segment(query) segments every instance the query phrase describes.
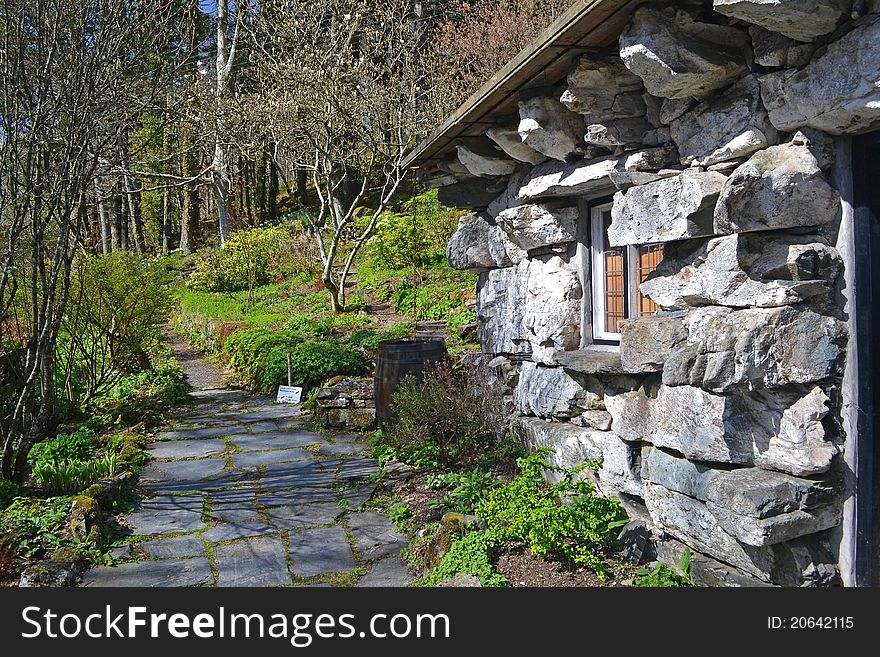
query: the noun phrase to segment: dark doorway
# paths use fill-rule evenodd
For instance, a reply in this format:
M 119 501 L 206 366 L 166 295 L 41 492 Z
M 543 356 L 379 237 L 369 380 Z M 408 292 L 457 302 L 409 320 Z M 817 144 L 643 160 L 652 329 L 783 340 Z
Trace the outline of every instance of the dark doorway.
M 876 375 L 880 368 L 880 345 L 876 344 L 880 332 L 880 296 L 880 132 L 855 138 L 853 144 L 855 279 L 857 316 L 855 320 L 858 338 L 858 366 L 859 367 L 856 520 L 856 583 L 860 586 L 880 586 L 880 445 L 877 412 L 880 407 L 880 389 Z

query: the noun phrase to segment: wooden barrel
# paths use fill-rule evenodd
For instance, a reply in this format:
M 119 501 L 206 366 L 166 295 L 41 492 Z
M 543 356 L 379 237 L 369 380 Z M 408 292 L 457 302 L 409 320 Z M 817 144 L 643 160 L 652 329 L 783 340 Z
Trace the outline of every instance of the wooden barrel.
M 420 380 L 427 369 L 446 360 L 447 356 L 445 339 L 437 337 L 413 337 L 396 340 L 389 340 L 378 343 L 374 389 L 377 422 L 380 427 L 394 417 L 391 408 L 392 397 L 402 379 L 407 376 L 413 376 Z

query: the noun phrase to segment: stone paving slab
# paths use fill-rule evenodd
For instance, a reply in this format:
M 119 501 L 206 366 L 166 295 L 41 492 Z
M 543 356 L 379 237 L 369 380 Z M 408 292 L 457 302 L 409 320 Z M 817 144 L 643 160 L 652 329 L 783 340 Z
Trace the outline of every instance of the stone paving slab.
M 198 536 L 191 534 L 143 542 L 141 546 L 148 556 L 155 559 L 184 558 L 189 557 L 205 556 L 205 546 Z
M 345 456 L 357 454 L 365 450 L 367 446 L 365 444 L 349 443 L 338 443 L 330 444 L 321 444 L 318 450 L 319 454 L 329 456 Z
M 226 443 L 219 439 L 201 439 L 199 440 L 172 440 L 154 443 L 147 450 L 151 456 L 157 459 L 203 458 L 221 453 L 227 449 Z
M 276 529 L 262 521 L 263 520 L 248 520 L 236 522 L 223 522 L 208 530 L 202 533 L 202 539 L 209 543 L 214 543 L 266 535 L 276 532 Z
M 299 530 L 290 532 L 289 536 L 291 568 L 296 575 L 306 578 L 333 572 L 344 572 L 352 570 L 357 566 L 344 529 L 339 525 L 331 527 Z
M 202 428 L 198 429 L 179 429 L 159 434 L 158 438 L 162 440 L 195 440 L 225 437 L 235 432 L 240 425 L 234 424 L 231 427 L 228 423 L 223 426 Z
M 347 489 L 343 492 L 343 496 L 348 504 L 347 508 L 353 511 L 358 509 L 371 498 L 377 487 L 375 484 L 364 484 Z
M 151 462 L 145 465 L 140 471 L 139 478 L 142 481 L 171 482 L 195 482 L 218 475 L 223 471 L 227 463 L 226 458 L 214 458 L 189 461 Z
M 308 487 L 333 487 L 336 483 L 336 478 L 334 472 L 326 470 L 316 462 L 306 462 L 280 463 L 267 466 L 265 472 L 261 473 L 259 483 L 262 490 L 267 491 L 277 491 L 291 488 Z
M 292 579 L 288 571 L 286 555 L 281 537 L 263 537 L 219 546 L 214 549 L 214 562 L 218 572 L 218 586 L 229 587 L 248 587 L 282 585 L 292 584 Z
M 126 563 L 115 566 L 96 566 L 86 572 L 83 578 L 82 586 L 99 587 L 155 587 L 172 586 L 179 587 L 213 585 L 214 579 L 208 559 L 202 556 L 190 559 L 169 559 Z
M 213 503 L 211 507 L 211 517 L 222 522 L 237 523 L 258 518 L 259 512 L 255 505 L 253 500 L 236 501 Z
M 271 433 L 280 431 L 280 427 L 278 423 L 274 421 L 260 421 L 247 424 L 247 429 L 256 434 L 261 433 Z
M 374 473 L 378 471 L 378 462 L 374 457 L 357 456 L 346 459 L 339 468 L 338 476 L 342 481 L 351 482 L 366 480 Z
M 356 540 L 356 548 L 365 560 L 370 560 L 397 554 L 409 544 L 406 536 L 396 531 L 392 523 L 385 514 L 374 511 L 366 511 L 348 515 L 348 521 L 349 527 Z
M 288 530 L 296 528 L 329 524 L 335 521 L 344 511 L 336 502 L 319 502 L 317 503 L 293 506 L 284 506 L 267 509 L 266 513 L 272 523 L 281 530 Z
M 203 496 L 163 496 L 141 502 L 137 510 L 125 516 L 125 521 L 132 527 L 135 534 L 149 536 L 167 534 L 176 532 L 200 530 L 207 526 L 201 520 L 203 504 Z
M 257 500 L 260 505 L 267 508 L 325 502 L 332 502 L 335 504 L 338 498 L 337 494 L 334 488 L 303 487 L 289 490 L 289 491 L 269 493 L 258 495 Z
M 316 433 L 305 431 L 296 431 L 284 432 L 276 431 L 271 433 L 253 434 L 237 434 L 230 437 L 231 441 L 243 451 L 263 451 L 267 450 L 297 447 L 303 447 L 309 445 L 324 443 L 323 437 Z
M 300 448 L 291 448 L 269 451 L 260 451 L 244 452 L 232 455 L 233 465 L 237 468 L 256 467 L 262 465 L 267 465 L 275 463 L 283 463 L 297 461 L 312 460 L 315 456 L 307 450 Z
M 240 471 L 223 471 L 218 474 L 209 478 L 184 481 L 172 481 L 168 482 L 158 481 L 148 481 L 141 484 L 144 489 L 155 494 L 175 494 L 184 493 L 217 491 L 234 487 L 239 485 L 248 473 Z M 193 461 L 179 461 L 169 463 L 193 463 Z
M 406 587 L 411 585 L 415 579 L 405 564 L 396 556 L 390 556 L 377 561 L 366 575 L 360 579 L 356 585 L 358 587 Z

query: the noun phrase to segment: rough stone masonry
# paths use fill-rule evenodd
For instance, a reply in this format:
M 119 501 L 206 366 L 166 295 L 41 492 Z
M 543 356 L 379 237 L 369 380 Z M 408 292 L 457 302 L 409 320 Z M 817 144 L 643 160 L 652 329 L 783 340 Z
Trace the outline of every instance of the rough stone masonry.
M 519 102 L 520 121 L 487 129 L 481 146 L 459 147 L 458 158 L 442 166 L 455 184 L 440 189 L 441 201 L 476 211 L 463 219 L 447 250 L 453 267 L 479 272 L 477 314 L 482 348 L 495 367 L 516 371 L 512 431 L 530 446 L 552 446 L 556 463 L 571 466 L 598 458 L 597 485 L 602 494 L 619 496 L 630 514 L 648 523 L 659 555 L 671 560 L 687 545 L 695 552 L 691 575 L 704 585 L 839 585 L 837 543 L 843 497 L 841 453 L 847 444 L 837 418 L 847 336 L 840 300 L 833 294 L 844 265 L 834 246 L 840 220 L 840 197 L 829 176 L 836 158 L 834 137 L 880 128 L 880 4 L 837 0 L 718 0 L 703 3 L 652 3 L 636 10 L 612 49 L 578 56 L 558 90 Z M 578 225 L 590 219 L 583 209 L 599 199 L 612 200 L 609 247 L 664 244 L 664 260 L 640 285 L 641 293 L 660 307 L 658 312 L 622 322 L 619 346 L 594 344 L 592 326 L 590 239 Z

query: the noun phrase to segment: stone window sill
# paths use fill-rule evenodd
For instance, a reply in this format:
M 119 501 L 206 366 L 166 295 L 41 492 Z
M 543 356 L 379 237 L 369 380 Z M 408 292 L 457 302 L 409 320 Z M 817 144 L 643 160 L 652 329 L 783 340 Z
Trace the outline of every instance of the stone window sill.
M 622 368 L 620 351 L 619 347 L 596 345 L 573 351 L 557 351 L 554 355 L 554 362 L 565 369 L 584 374 L 594 374 L 619 375 L 626 374 Z

